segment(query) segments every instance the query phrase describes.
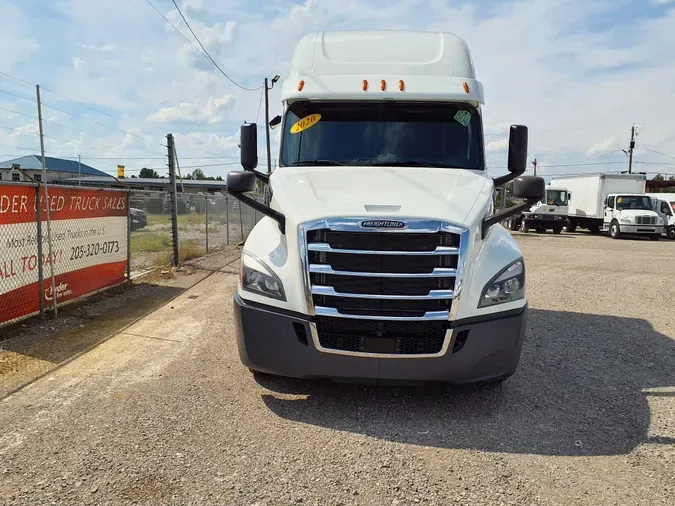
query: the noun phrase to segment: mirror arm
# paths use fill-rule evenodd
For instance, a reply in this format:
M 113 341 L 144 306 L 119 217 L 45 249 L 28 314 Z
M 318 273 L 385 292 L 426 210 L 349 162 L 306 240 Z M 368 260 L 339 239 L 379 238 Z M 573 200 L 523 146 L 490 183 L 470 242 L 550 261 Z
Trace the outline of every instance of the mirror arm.
M 230 192 L 230 195 L 263 214 L 275 220 L 279 224 L 279 228 L 282 234 L 285 234 L 285 216 L 262 203 L 242 193 L 236 192 Z
M 510 173 L 494 178 L 493 179 L 493 183 L 495 187 L 499 187 L 513 180 L 522 175 L 526 171 Z
M 485 239 L 488 229 L 495 224 L 511 216 L 519 213 L 527 209 L 536 203 L 538 199 L 527 199 L 524 203 L 508 208 L 489 217 L 482 221 L 481 239 Z
M 269 184 L 269 175 L 263 173 L 256 170 L 253 171 L 256 176 L 256 178 L 266 184 Z

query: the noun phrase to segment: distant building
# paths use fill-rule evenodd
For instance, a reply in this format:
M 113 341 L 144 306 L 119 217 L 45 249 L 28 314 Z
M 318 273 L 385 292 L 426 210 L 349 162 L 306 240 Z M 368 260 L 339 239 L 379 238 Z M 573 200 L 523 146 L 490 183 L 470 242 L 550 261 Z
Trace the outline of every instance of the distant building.
M 40 155 L 29 155 L 22 157 L 5 161 L 0 163 L 0 181 L 30 182 L 30 179 L 20 172 L 25 172 L 40 182 L 42 178 L 42 160 Z M 75 160 L 70 160 L 51 157 L 45 157 L 46 163 L 48 182 L 59 180 L 74 178 L 77 180 L 79 175 L 83 176 L 89 176 L 110 177 L 109 175 L 90 166 Z M 18 166 L 21 171 L 15 169 L 14 166 Z

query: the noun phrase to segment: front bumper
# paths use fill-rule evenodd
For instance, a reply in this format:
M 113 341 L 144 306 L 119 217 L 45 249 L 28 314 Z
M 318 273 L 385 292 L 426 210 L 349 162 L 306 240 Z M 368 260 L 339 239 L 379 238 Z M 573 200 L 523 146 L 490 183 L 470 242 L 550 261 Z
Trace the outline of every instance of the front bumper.
M 526 224 L 533 228 L 537 228 L 541 227 L 546 228 L 562 228 L 566 223 L 567 217 L 562 215 L 552 216 L 541 214 L 537 214 L 539 215 L 534 215 L 534 218 L 530 217 L 532 215 L 525 215 L 524 220 Z
M 282 312 L 272 307 L 255 304 L 244 300 L 236 293 L 234 300 L 237 345 L 241 361 L 244 365 L 252 369 L 276 375 L 300 378 L 323 378 L 361 381 L 370 383 L 421 382 L 469 383 L 507 377 L 515 372 L 520 358 L 525 331 L 528 310 L 527 305 L 520 311 L 491 315 L 485 318 L 454 322 L 449 330 L 450 341 L 444 354 L 432 357 L 379 358 L 375 356 L 357 356 L 331 353 L 317 350 L 312 339 L 312 323 L 310 317 Z M 462 348 L 454 352 L 457 335 L 464 330 L 469 332 Z
M 621 233 L 630 234 L 662 234 L 664 230 L 663 226 L 649 225 L 635 225 L 621 224 L 620 222 L 619 227 Z

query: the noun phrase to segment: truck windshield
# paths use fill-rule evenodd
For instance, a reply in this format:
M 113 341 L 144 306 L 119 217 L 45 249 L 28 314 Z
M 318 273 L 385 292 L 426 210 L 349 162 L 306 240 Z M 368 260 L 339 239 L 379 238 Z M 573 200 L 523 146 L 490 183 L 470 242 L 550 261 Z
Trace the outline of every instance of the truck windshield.
M 643 210 L 653 210 L 651 201 L 650 197 L 637 195 L 633 196 L 617 196 L 616 201 L 616 210 L 628 210 L 632 209 Z
M 480 170 L 484 169 L 481 119 L 477 110 L 468 104 L 378 102 L 316 102 L 302 101 L 290 105 L 285 118 L 280 160 L 281 166 L 316 165 L 360 165 L 442 167 Z
M 568 205 L 567 196 L 567 191 L 559 190 L 547 190 L 546 195 L 546 201 L 547 205 L 560 206 L 564 206 Z

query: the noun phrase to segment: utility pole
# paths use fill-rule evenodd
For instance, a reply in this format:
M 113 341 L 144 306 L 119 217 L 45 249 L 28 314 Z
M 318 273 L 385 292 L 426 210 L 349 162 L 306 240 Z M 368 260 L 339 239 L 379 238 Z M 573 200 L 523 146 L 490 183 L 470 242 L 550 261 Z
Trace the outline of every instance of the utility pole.
M 280 75 L 275 75 L 271 82 L 271 86 L 267 78 L 264 79 L 265 112 L 265 126 L 266 140 L 267 162 L 267 171 L 268 175 L 271 174 L 272 169 L 271 156 L 270 136 L 269 103 L 269 91 L 273 88 L 275 83 L 280 79 Z
M 53 305 L 54 316 L 57 317 L 57 288 L 55 282 L 53 254 L 51 230 L 50 203 L 48 193 L 47 176 L 43 129 L 43 124 L 41 110 L 40 89 L 39 85 L 36 85 L 37 105 L 41 151 L 42 167 L 42 177 L 45 195 L 45 204 L 47 224 L 48 253 L 50 261 L 49 263 L 50 267 L 51 289 Z
M 633 153 L 635 145 L 635 125 L 633 125 L 631 129 L 631 137 L 628 154 L 629 158 L 628 173 L 631 174 L 632 169 L 632 165 Z
M 532 162 L 534 169 L 534 176 L 538 175 L 537 174 L 537 159 L 535 158 Z
M 171 207 L 171 212 L 173 248 L 173 265 L 178 267 L 179 261 L 178 226 L 177 199 L 176 174 L 174 140 L 173 136 L 170 132 L 167 136 L 168 162 L 169 172 L 169 187 Z
M 268 78 L 264 78 L 265 112 L 265 129 L 266 139 L 267 161 L 267 171 L 268 175 L 271 174 L 271 154 L 270 137 L 269 114 L 269 90 L 271 89 L 268 85 Z
M 78 183 L 80 187 L 81 185 L 81 155 L 78 154 Z

